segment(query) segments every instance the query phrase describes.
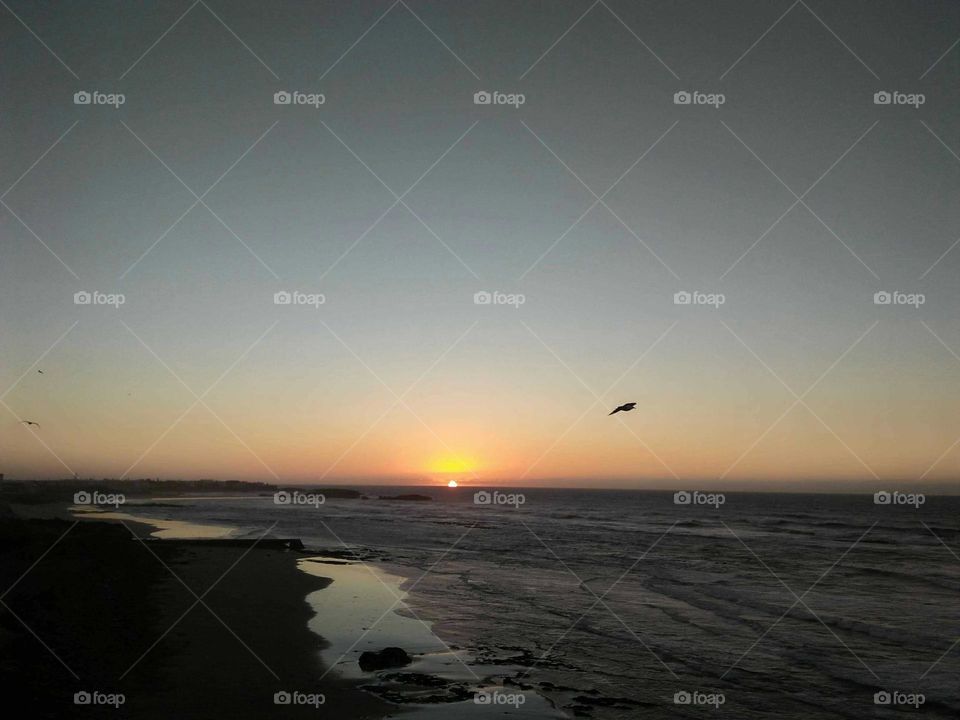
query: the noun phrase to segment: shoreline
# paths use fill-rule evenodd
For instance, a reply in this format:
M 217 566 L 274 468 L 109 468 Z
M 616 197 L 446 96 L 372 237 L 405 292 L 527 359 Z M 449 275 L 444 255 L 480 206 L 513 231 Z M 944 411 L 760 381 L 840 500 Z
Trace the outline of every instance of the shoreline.
M 152 560 L 161 574 L 147 595 L 159 605 L 152 618 L 155 632 L 163 632 L 162 641 L 131 674 L 155 676 L 160 682 L 130 691 L 164 710 L 125 706 L 125 716 L 144 720 L 177 714 L 200 718 L 315 717 L 318 711 L 344 717 L 372 720 L 400 716 L 413 720 L 444 720 L 450 717 L 488 718 L 517 712 L 541 720 L 565 717 L 547 695 L 518 680 L 522 669 L 494 656 L 479 657 L 467 646 L 448 645 L 414 610 L 406 587 L 413 581 L 402 565 L 369 562 L 314 545 L 304 550 L 300 538 L 261 537 L 233 524 L 204 524 L 129 514 L 122 509 L 92 510 L 64 503 L 29 506 L 23 509 L 39 517 L 68 516 L 79 526 L 99 526 L 122 530 L 121 537 L 139 552 L 139 562 Z M 360 655 L 389 647 L 401 647 L 411 658 L 404 666 L 361 670 Z M 322 693 L 325 703 L 298 707 L 276 705 L 273 701 L 277 692 L 298 693 L 302 702 Z M 513 697 L 520 693 L 517 708 L 490 706 L 479 696 Z M 218 642 L 212 653 L 208 644 Z
M 122 717 L 149 719 L 179 716 L 203 718 L 317 717 L 318 711 L 340 717 L 380 719 L 399 710 L 359 688 L 362 682 L 343 678 L 322 663 L 321 652 L 328 643 L 310 627 L 316 613 L 306 598 L 331 584 L 333 579 L 302 571 L 298 565 L 311 554 L 280 548 L 207 543 L 201 538 L 178 542 L 157 538 L 157 531 L 172 539 L 174 527 L 145 518 L 96 513 L 72 518 L 68 508 L 22 508 L 24 516 L 5 519 L 2 550 L 4 587 L 14 586 L 6 598 L 0 635 L 4 675 L 9 681 L 31 688 L 38 717 L 77 713 L 72 697 L 78 692 L 123 693 Z M 275 705 L 275 694 L 284 692 L 303 704 Z

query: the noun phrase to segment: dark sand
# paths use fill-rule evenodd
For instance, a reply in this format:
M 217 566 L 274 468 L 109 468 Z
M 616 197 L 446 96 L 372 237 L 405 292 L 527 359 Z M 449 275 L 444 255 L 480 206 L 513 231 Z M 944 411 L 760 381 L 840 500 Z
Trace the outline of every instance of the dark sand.
M 32 717 L 62 718 L 82 715 L 119 718 L 279 718 L 294 717 L 381 718 L 392 708 L 332 674 L 319 681 L 324 671 L 318 656 L 322 641 L 306 627 L 312 612 L 304 597 L 330 582 L 299 571 L 295 562 L 305 555 L 291 551 L 146 541 L 151 552 L 132 536 L 131 530 L 146 538 L 153 529 L 145 524 L 82 520 L 5 595 L 0 610 L 0 668 L 7 702 L 22 707 Z M 0 518 L 0 584 L 5 592 L 74 522 L 60 519 L 28 520 Z M 125 694 L 121 709 L 74 706 L 73 693 L 82 690 Z M 274 705 L 274 693 L 282 690 L 324 694 L 326 702 L 318 708 Z M 210 610 L 199 604 L 184 584 L 204 599 Z M 182 579 L 182 584 L 162 563 Z

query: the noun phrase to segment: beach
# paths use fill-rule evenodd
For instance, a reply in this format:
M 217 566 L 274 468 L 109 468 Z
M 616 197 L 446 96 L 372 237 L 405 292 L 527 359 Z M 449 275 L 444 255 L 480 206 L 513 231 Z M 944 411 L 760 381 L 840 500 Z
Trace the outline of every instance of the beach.
M 357 689 L 357 683 L 331 674 L 318 681 L 324 671 L 319 658 L 323 640 L 307 628 L 313 612 L 304 598 L 330 581 L 297 570 L 298 552 L 147 540 L 145 546 L 132 535 L 148 538 L 155 526 L 131 521 L 6 518 L 2 524 L 2 583 L 7 592 L 0 639 L 4 683 L 28 699 L 32 717 L 67 717 L 83 711 L 132 718 L 206 718 L 317 717 L 318 711 L 333 717 L 378 718 L 387 715 L 387 704 Z M 85 692 L 115 703 L 78 709 L 73 694 Z M 323 695 L 323 704 L 276 705 L 273 695 L 285 692 L 305 702 Z
M 40 503 L 16 508 L 35 519 L 8 518 L 3 523 L 3 580 L 8 587 L 2 637 L 5 674 L 43 717 L 73 716 L 73 693 L 123 694 L 123 708 L 86 708 L 112 717 L 285 717 L 404 718 L 408 720 L 592 718 L 596 720 L 696 717 L 707 705 L 740 717 L 836 720 L 893 716 L 880 705 L 886 695 L 922 706 L 926 718 L 956 716 L 954 652 L 960 567 L 946 559 L 957 538 L 958 498 L 931 495 L 915 506 L 878 504 L 867 494 L 840 496 L 719 493 L 710 507 L 679 503 L 673 493 L 524 489 L 512 505 L 476 504 L 472 490 L 416 488 L 428 501 L 404 502 L 371 486 L 361 494 L 335 491 L 316 505 L 283 504 L 263 495 L 131 498 L 117 507 Z M 402 662 L 364 667 L 364 656 L 399 647 Z M 292 703 L 275 704 L 278 692 Z
M 277 504 L 273 497 L 201 498 L 127 504 L 123 511 L 156 520 L 236 528 L 236 537 L 253 540 L 269 528 L 271 537 L 300 537 L 306 548 L 301 565 L 335 582 L 307 596 L 313 611 L 310 627 L 330 644 L 321 650 L 321 663 L 339 677 L 358 680 L 407 718 L 582 717 L 600 720 L 695 717 L 708 705 L 739 717 L 835 720 L 893 716 L 875 700 L 887 693 L 922 698 L 925 717 L 955 718 L 957 657 L 950 647 L 960 621 L 955 604 L 960 568 L 947 550 L 956 545 L 958 498 L 932 495 L 916 506 L 876 503 L 872 492 L 847 495 L 718 493 L 713 504 L 686 503 L 666 492 L 520 489 L 516 504 L 477 504 L 474 488 L 411 488 L 409 492 L 433 498 L 422 502 L 388 501 L 397 491 L 375 486 L 362 489 L 367 499 L 331 496 L 317 505 Z M 412 664 L 396 670 L 361 672 L 360 653 L 399 646 L 411 654 Z M 481 705 L 478 696 L 503 703 Z

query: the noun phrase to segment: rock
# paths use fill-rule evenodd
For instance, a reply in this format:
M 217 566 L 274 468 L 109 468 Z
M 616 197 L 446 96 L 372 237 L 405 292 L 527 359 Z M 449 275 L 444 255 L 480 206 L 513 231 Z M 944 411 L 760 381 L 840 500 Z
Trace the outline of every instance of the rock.
M 410 657 L 402 648 L 396 647 L 388 647 L 378 652 L 365 651 L 360 655 L 359 664 L 361 670 L 369 672 L 394 667 L 401 667 L 407 665 L 412 661 Z

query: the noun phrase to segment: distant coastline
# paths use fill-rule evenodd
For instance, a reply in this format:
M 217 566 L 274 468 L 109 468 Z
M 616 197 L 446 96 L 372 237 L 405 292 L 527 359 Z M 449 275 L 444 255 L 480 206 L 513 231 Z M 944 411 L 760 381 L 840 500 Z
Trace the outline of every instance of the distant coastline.
M 6 478 L 0 482 L 0 501 L 30 504 L 68 502 L 77 490 L 124 493 L 128 498 L 148 498 L 202 496 L 224 497 L 234 495 L 247 497 L 266 496 L 281 492 L 310 492 L 340 499 L 372 499 L 379 495 L 389 497 L 447 490 L 446 483 L 432 483 L 420 478 L 402 482 L 381 483 L 375 480 L 326 484 L 307 481 L 275 483 L 260 481 L 203 479 L 198 480 L 156 479 L 71 478 L 39 479 Z M 509 479 L 460 479 L 460 490 L 500 489 L 553 491 L 630 492 L 661 493 L 693 488 L 715 492 L 768 495 L 851 495 L 872 494 L 880 490 L 898 490 L 924 493 L 929 496 L 960 496 L 960 477 L 954 480 L 876 479 L 800 479 L 789 481 L 759 480 L 673 479 L 599 480 L 589 484 L 582 479 L 528 480 L 519 484 Z

